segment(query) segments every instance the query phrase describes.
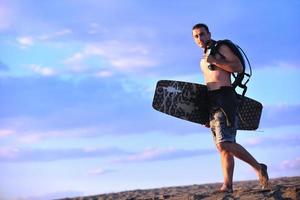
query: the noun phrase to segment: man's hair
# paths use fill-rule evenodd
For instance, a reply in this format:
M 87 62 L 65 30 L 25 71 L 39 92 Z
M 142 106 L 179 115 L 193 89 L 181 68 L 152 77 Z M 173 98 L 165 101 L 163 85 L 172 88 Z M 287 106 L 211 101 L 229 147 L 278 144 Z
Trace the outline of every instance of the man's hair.
M 201 28 L 205 28 L 208 33 L 209 33 L 209 29 L 207 25 L 203 23 L 199 23 L 195 25 L 194 25 L 192 29 L 193 30 Z

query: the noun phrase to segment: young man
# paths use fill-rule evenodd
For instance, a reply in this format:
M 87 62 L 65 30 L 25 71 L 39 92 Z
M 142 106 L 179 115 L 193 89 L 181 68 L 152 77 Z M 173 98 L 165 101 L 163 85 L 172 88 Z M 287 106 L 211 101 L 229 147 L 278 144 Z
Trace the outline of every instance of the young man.
M 260 183 L 263 189 L 268 186 L 268 179 L 267 166 L 257 162 L 255 158 L 245 149 L 235 141 L 237 126 L 237 119 L 236 115 L 237 109 L 237 103 L 236 94 L 231 85 L 231 72 L 243 72 L 243 65 L 237 56 L 233 53 L 229 47 L 224 44 L 218 47 L 217 52 L 212 55 L 205 49 L 209 46 L 216 42 L 211 39 L 211 34 L 206 24 L 196 24 L 192 30 L 193 38 L 195 42 L 200 48 L 204 49 L 204 54 L 201 60 L 200 66 L 204 76 L 205 83 L 208 89 L 208 94 L 210 102 L 210 117 L 209 122 L 206 126 L 211 128 L 215 144 L 220 154 L 223 174 L 224 178 L 224 182 L 220 190 L 222 192 L 232 192 L 233 190 L 232 183 L 233 185 L 234 158 L 235 157 L 239 158 L 253 167 L 259 178 Z

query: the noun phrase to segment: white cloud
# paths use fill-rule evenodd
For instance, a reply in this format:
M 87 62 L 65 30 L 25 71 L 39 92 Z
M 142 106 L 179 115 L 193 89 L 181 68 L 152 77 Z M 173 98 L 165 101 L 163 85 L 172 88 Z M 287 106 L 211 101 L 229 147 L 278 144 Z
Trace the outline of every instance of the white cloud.
M 81 62 L 86 56 L 84 53 L 78 53 L 80 52 L 76 53 L 70 57 L 65 60 L 65 63 L 70 64 Z
M 257 136 L 243 140 L 241 142 L 242 144 L 248 146 L 248 147 L 261 148 L 265 148 L 263 149 L 269 148 L 273 148 L 275 144 L 278 147 L 287 147 L 296 146 L 300 145 L 300 138 L 298 134 L 292 134 L 286 133 L 284 137 L 271 137 L 261 136 Z M 288 138 L 287 136 L 288 134 Z
M 140 161 L 151 160 L 155 158 L 157 158 L 163 155 L 175 153 L 176 149 L 172 147 L 170 147 L 165 149 L 161 149 L 153 148 L 147 149 L 141 152 L 134 155 L 129 156 L 123 161 Z
M 45 34 L 43 34 L 37 37 L 40 40 L 48 40 L 63 36 L 68 35 L 72 33 L 72 30 L 71 30 L 67 28 L 51 33 Z
M 90 69 L 92 69 L 92 67 L 88 64 L 85 62 L 89 60 L 88 59 L 93 57 L 95 54 L 92 52 L 88 52 L 84 51 L 82 52 L 77 52 L 70 57 L 64 60 L 63 62 L 66 66 L 67 72 L 75 73 L 85 73 L 83 72 L 91 73 L 89 72 L 95 73 L 95 71 Z M 104 74 L 102 74 L 97 73 L 93 75 L 100 77 Z M 100 62 L 100 57 L 99 60 Z
M 93 22 L 89 24 L 89 26 L 88 33 L 92 35 L 97 34 L 104 33 L 108 33 L 108 30 L 105 28 L 101 26 L 97 23 L 95 22 Z
M 20 47 L 20 48 L 24 49 L 28 47 L 33 46 L 36 42 L 41 41 L 46 41 L 56 39 L 56 38 L 64 36 L 72 33 L 73 32 L 69 29 L 67 28 L 60 30 L 56 32 L 43 34 L 39 36 L 20 36 L 16 38 L 17 43 Z
M 259 145 L 263 142 L 265 141 L 261 138 L 250 138 L 248 139 L 244 142 L 243 143 L 244 145 L 251 146 L 255 146 Z
M 76 191 L 62 191 L 60 192 L 55 192 L 47 194 L 39 195 L 31 196 L 33 195 L 27 196 L 20 196 L 17 198 L 15 199 L 28 200 L 37 200 L 54 199 L 62 199 L 66 197 L 72 198 L 72 197 L 76 198 L 77 197 L 84 196 L 85 194 L 84 192 Z
M 112 148 L 94 148 L 94 150 L 88 151 L 83 148 L 68 148 L 70 149 L 63 148 L 59 149 L 55 148 L 26 148 L 4 147 L 0 147 L 0 162 L 21 162 L 25 161 L 32 162 L 38 161 L 43 162 L 59 160 L 81 159 L 84 158 L 99 158 L 108 157 L 116 155 L 121 155 L 128 153 L 121 149 L 110 147 Z M 106 170 L 102 171 L 97 170 L 99 171 L 94 171 L 94 173 L 106 173 L 110 171 Z
M 99 24 L 95 22 L 91 22 L 93 23 L 90 23 L 90 27 L 93 28 L 98 28 L 99 26 Z
M 86 51 L 87 53 L 101 56 L 108 60 L 109 63 L 115 68 L 121 71 L 129 71 L 142 69 L 150 67 L 154 67 L 157 63 L 156 59 L 150 54 L 150 47 L 140 44 L 132 44 L 116 41 L 111 41 L 104 44 L 87 46 Z
M 261 65 L 262 69 L 257 69 L 260 70 L 282 70 L 293 69 L 297 70 L 299 67 L 299 63 L 296 61 L 290 60 L 286 60 L 280 59 L 274 62 L 275 63 L 269 64 Z
M 135 57 L 137 58 L 131 57 L 132 58 L 118 57 L 120 58 L 111 59 L 110 63 L 118 69 L 128 71 L 126 70 L 131 70 L 141 68 L 154 66 L 156 64 L 152 59 L 144 57 Z
M 87 70 L 88 68 L 86 62 L 91 58 L 99 58 L 99 62 L 104 61 L 109 65 L 104 67 L 111 67 L 114 71 L 124 72 L 141 71 L 147 68 L 155 67 L 158 62 L 156 58 L 150 53 L 151 49 L 149 46 L 140 44 L 121 42 L 116 40 L 97 44 L 90 44 L 86 46 L 83 50 L 74 54 L 68 58 L 64 59 L 64 63 L 70 66 L 73 71 Z
M 21 36 L 23 37 L 19 37 L 16 39 L 18 44 L 19 44 L 21 48 L 25 48 L 33 45 L 34 43 L 34 41 L 32 37 L 30 36 Z
M 43 67 L 39 65 L 33 64 L 29 66 L 33 72 L 34 72 L 41 75 L 46 76 L 52 76 L 56 74 L 55 70 L 53 68 L 47 67 Z
M 119 130 L 114 125 L 106 121 L 100 122 L 98 117 L 96 121 L 96 124 L 92 123 L 84 123 L 80 125 L 74 125 L 78 122 L 77 120 L 73 121 L 70 125 L 66 126 L 57 125 L 62 121 L 64 121 L 66 115 L 69 119 L 71 113 L 81 112 L 79 111 L 74 111 L 73 107 L 66 111 L 62 111 L 66 108 L 64 106 L 59 108 L 60 112 L 55 114 L 52 117 L 51 112 L 46 114 L 51 115 L 49 116 L 43 115 L 43 117 L 34 118 L 26 117 L 14 117 L 10 118 L 2 119 L 2 124 L 6 125 L 0 127 L 0 139 L 8 136 L 10 140 L 10 144 L 15 144 L 19 145 L 28 144 L 33 144 L 50 140 L 74 138 L 88 138 L 97 136 L 102 135 L 107 133 L 118 134 Z M 93 115 L 86 106 L 84 106 L 88 115 L 83 114 L 85 116 L 87 116 L 83 118 L 88 118 L 93 121 Z M 70 119 L 67 123 L 69 123 L 73 120 Z M 43 105 L 47 106 L 46 101 Z M 82 121 L 82 114 L 80 120 Z M 46 128 L 43 126 L 47 124 Z M 33 102 L 31 99 L 28 101 Z M 39 128 L 41 126 L 44 128 Z
M 85 71 L 89 69 L 84 63 L 85 58 L 87 57 L 84 53 L 78 52 L 69 57 L 62 62 L 67 65 L 67 70 L 74 73 L 80 73 Z
M 30 134 L 22 136 L 20 136 L 16 139 L 20 142 L 26 144 L 32 144 L 37 143 L 46 138 L 45 137 L 45 136 L 40 133 L 41 134 Z
M 98 128 L 94 127 L 82 127 L 84 128 L 79 128 L 63 129 L 57 130 L 37 131 L 20 131 L 16 132 L 17 140 L 18 142 L 22 143 L 31 144 L 46 140 L 57 138 L 61 138 L 78 137 L 87 136 L 87 134 L 94 134 L 99 132 Z
M 97 77 L 105 78 L 113 76 L 113 72 L 108 70 L 102 70 L 96 73 L 95 74 L 96 78 Z

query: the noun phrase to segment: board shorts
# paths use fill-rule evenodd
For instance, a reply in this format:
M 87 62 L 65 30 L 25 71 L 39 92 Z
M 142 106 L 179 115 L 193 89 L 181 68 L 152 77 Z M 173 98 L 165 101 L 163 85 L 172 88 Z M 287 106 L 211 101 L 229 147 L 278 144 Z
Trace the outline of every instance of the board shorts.
M 236 121 L 238 120 L 235 120 L 235 122 L 234 126 L 227 126 L 226 122 L 226 118 L 225 114 L 220 110 L 222 109 L 219 109 L 215 111 L 210 113 L 210 126 L 213 137 L 213 139 L 216 145 L 217 144 L 223 142 L 236 142 L 237 123 Z
M 236 142 L 237 123 L 237 119 L 236 115 L 237 111 L 237 106 L 238 108 L 236 94 L 233 88 L 227 86 L 225 87 L 221 87 L 221 89 L 210 91 L 208 93 L 209 100 L 210 104 L 209 109 L 209 121 L 215 144 L 222 142 Z

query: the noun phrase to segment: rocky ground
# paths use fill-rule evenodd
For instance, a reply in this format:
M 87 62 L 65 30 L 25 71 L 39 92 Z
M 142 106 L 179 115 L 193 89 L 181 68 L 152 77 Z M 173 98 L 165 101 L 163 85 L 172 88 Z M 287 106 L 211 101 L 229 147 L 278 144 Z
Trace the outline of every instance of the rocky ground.
M 286 177 L 274 179 L 270 179 L 270 186 L 268 189 L 262 190 L 260 188 L 257 181 L 243 181 L 234 183 L 234 192 L 226 194 L 217 192 L 221 185 L 220 183 L 210 184 L 196 185 L 173 187 L 169 187 L 153 189 L 127 191 L 115 193 L 103 194 L 91 196 L 71 198 L 66 198 L 63 200 L 201 200 L 245 200 L 283 200 L 281 199 L 290 200 L 300 200 L 300 176 L 298 177 Z

